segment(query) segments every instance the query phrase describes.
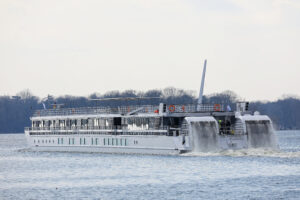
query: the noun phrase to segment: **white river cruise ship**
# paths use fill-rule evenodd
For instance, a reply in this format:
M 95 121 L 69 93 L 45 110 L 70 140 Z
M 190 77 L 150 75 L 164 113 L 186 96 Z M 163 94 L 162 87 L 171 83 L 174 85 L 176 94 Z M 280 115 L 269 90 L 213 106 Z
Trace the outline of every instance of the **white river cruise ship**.
M 236 149 L 247 148 L 268 147 L 272 148 L 276 147 L 276 140 L 270 118 L 257 112 L 253 114 L 248 111 L 248 102 L 240 102 L 236 104 L 236 110 L 232 111 L 222 104 L 211 104 L 213 105 L 202 104 L 202 99 L 206 64 L 203 71 L 201 88 L 198 103 L 195 105 L 177 105 L 161 103 L 156 106 L 152 105 L 113 107 L 58 108 L 37 110 L 31 118 L 32 126 L 25 128 L 25 133 L 28 143 L 33 150 L 42 151 L 65 151 L 88 152 L 119 153 L 164 154 L 177 154 L 194 151 L 217 151 L 227 149 Z

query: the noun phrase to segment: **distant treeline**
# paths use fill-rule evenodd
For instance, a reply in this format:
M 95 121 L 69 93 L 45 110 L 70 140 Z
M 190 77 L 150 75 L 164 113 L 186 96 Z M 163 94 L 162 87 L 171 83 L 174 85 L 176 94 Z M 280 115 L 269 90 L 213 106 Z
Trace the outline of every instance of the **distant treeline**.
M 115 91 L 111 91 L 104 94 L 100 94 L 96 93 L 92 94 L 88 97 L 84 97 L 70 96 L 68 95 L 55 98 L 50 97 L 42 99 L 31 94 L 29 90 L 25 90 L 15 95 L 17 96 L 0 96 L 0 133 L 20 133 L 24 131 L 24 127 L 30 126 L 30 117 L 36 109 L 52 108 L 54 103 L 55 105 L 62 104 L 62 108 L 79 107 L 111 106 L 112 107 L 134 105 L 157 105 L 161 102 L 168 104 L 196 104 L 197 98 L 194 92 L 170 87 L 161 90 L 157 89 L 144 92 L 129 90 L 123 92 Z M 285 97 L 285 98 L 272 102 L 250 102 L 250 107 L 248 108 L 252 111 L 258 111 L 262 114 L 270 116 L 277 129 L 300 129 L 300 99 L 296 97 Z M 223 92 L 204 96 L 203 103 L 220 103 L 228 105 L 233 109 L 235 109 L 235 102 L 239 101 L 240 98 L 233 91 L 225 91 Z M 125 98 L 123 99 L 117 99 L 125 97 L 154 97 L 156 98 L 136 99 Z M 111 98 L 103 101 L 96 101 L 93 99 L 103 99 Z

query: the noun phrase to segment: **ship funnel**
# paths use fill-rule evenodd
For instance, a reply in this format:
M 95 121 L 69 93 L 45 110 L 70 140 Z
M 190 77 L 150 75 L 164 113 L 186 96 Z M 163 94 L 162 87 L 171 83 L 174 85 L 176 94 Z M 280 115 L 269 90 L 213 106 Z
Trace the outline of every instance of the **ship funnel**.
M 206 69 L 207 59 L 206 61 L 205 59 L 204 64 L 202 75 L 202 78 L 201 83 L 199 96 L 197 104 L 197 111 L 200 111 L 202 102 L 203 100 L 203 95 L 204 87 L 205 77 Z

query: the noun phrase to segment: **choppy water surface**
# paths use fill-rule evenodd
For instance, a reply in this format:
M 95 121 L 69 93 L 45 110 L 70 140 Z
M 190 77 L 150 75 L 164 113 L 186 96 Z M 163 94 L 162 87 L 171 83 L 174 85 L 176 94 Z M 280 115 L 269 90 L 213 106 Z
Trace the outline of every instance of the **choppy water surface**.
M 27 149 L 24 135 L 0 135 L 0 199 L 201 199 L 300 199 L 300 131 L 283 131 L 277 133 L 280 151 L 275 151 L 259 149 L 232 151 L 228 151 L 217 153 L 193 153 L 181 156 L 161 156 L 102 154 L 47 152 L 32 152 Z

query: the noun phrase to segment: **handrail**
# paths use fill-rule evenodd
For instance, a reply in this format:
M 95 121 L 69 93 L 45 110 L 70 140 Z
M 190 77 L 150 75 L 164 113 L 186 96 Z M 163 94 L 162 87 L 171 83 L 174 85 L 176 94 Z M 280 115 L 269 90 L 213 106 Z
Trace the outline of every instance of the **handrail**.
M 44 131 L 42 130 L 54 131 L 67 130 L 65 131 L 72 130 L 72 131 L 79 130 L 120 130 L 127 131 L 131 131 L 133 130 L 129 129 L 125 126 L 126 127 L 122 126 L 110 125 L 112 126 L 83 126 L 65 127 L 25 127 L 24 130 L 27 131 Z M 164 127 L 155 128 L 153 128 L 143 129 L 148 131 L 151 130 L 167 130 L 168 128 L 167 126 L 162 126 Z
M 99 114 L 126 114 L 139 109 L 138 113 L 158 113 L 159 106 L 147 105 L 143 105 L 139 106 L 131 106 L 109 107 L 93 107 L 71 108 L 60 108 L 54 109 L 36 110 L 32 117 L 47 116 L 57 116 L 76 115 Z M 197 105 L 191 104 L 185 105 L 166 105 L 166 112 L 171 113 L 182 113 L 205 112 L 224 112 L 224 105 L 220 104 L 204 104 L 198 105 L 198 111 L 197 109 Z
M 70 115 L 91 114 L 124 114 L 142 107 L 143 109 L 138 112 L 143 113 L 154 113 L 154 111 L 158 109 L 158 106 L 146 105 L 144 106 L 132 106 L 112 107 L 92 107 L 72 108 L 64 108 L 40 110 L 35 111 L 34 116 L 33 114 L 34 117 L 41 116 L 51 116 L 66 115 Z

